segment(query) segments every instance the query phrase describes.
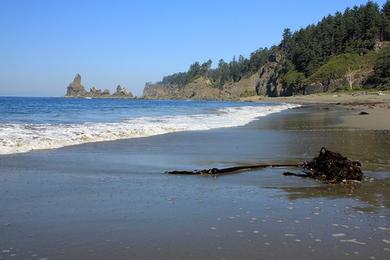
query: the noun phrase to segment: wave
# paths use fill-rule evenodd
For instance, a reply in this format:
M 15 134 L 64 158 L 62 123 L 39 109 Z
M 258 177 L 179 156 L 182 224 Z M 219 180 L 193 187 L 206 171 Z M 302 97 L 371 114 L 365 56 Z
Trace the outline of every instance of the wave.
M 0 125 L 0 154 L 8 154 L 28 152 L 33 150 L 48 149 L 53 149 L 68 146 L 92 142 L 110 141 L 114 140 L 152 136 L 157 135 L 181 131 L 185 131 L 208 130 L 218 128 L 232 127 L 244 125 L 260 117 L 292 108 L 298 106 L 290 104 L 280 104 L 282 105 L 230 107 L 218 110 L 214 113 L 208 114 L 185 115 L 150 117 L 140 117 L 113 123 L 94 123 L 72 124 L 59 124 L 55 125 L 47 124 L 4 124 Z

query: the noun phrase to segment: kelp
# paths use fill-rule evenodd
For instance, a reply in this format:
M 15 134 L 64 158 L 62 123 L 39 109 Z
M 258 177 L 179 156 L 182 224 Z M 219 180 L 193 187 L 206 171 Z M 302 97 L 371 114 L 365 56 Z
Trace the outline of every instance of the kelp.
M 336 183 L 349 180 L 361 181 L 363 177 L 363 173 L 361 170 L 361 163 L 357 161 L 353 161 L 344 156 L 339 153 L 330 151 L 323 147 L 322 147 L 318 156 L 314 158 L 310 161 L 304 162 L 301 166 L 304 172 L 308 177 L 320 180 L 325 182 Z
M 283 172 L 285 176 L 295 176 L 316 179 L 328 183 L 338 183 L 346 181 L 361 181 L 363 177 L 363 173 L 361 170 L 361 163 L 357 161 L 353 161 L 344 156 L 339 153 L 328 150 L 324 147 L 322 147 L 318 156 L 313 158 L 312 160 L 294 164 L 263 164 L 247 165 L 224 168 L 214 168 L 199 170 L 188 171 L 178 170 L 165 172 L 168 174 L 175 175 L 189 175 L 216 176 L 231 174 L 258 169 L 270 167 L 294 168 L 298 168 L 302 173 Z

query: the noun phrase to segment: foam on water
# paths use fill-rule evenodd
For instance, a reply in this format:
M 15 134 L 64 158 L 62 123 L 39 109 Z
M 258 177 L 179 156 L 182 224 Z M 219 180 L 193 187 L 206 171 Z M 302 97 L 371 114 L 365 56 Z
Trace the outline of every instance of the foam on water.
M 131 138 L 144 137 L 181 131 L 187 131 L 206 130 L 218 128 L 231 127 L 244 125 L 260 117 L 295 107 L 297 105 L 285 104 L 280 105 L 264 106 L 253 106 L 231 107 L 220 109 L 213 113 L 207 114 L 139 117 L 118 122 L 102 123 L 99 122 L 76 124 L 0 124 L 0 154 L 6 154 L 19 153 L 42 149 L 51 149 L 91 142 L 97 142 Z

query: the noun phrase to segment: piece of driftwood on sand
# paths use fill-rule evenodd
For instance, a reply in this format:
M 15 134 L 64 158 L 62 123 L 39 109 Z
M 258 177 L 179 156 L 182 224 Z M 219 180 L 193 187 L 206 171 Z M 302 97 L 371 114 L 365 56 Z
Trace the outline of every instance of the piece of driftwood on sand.
M 327 150 L 325 147 L 322 147 L 318 156 L 309 161 L 306 161 L 302 163 L 292 164 L 260 164 L 239 166 L 224 168 L 215 168 L 190 171 L 185 171 L 179 170 L 165 172 L 172 175 L 194 175 L 217 176 L 264 168 L 271 167 L 298 168 L 302 173 L 283 172 L 285 176 L 295 176 L 320 180 L 327 183 L 338 183 L 351 180 L 356 181 L 361 181 L 363 176 L 360 162 L 351 160 L 338 153 Z
M 189 171 L 183 171 L 179 170 L 175 171 L 170 171 L 166 172 L 166 173 L 174 175 L 223 175 L 228 174 L 237 173 L 241 171 L 245 171 L 263 168 L 272 167 L 299 167 L 299 165 L 295 164 L 255 164 L 257 165 L 252 165 L 240 166 L 224 168 L 215 168 L 199 170 Z

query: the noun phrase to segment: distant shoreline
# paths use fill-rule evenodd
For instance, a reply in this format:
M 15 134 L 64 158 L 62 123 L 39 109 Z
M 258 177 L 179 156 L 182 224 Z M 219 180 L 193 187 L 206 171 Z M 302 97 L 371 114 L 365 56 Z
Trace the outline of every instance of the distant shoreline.
M 74 98 L 87 99 L 140 99 L 142 98 L 134 97 L 129 97 L 113 96 L 95 96 L 97 97 L 93 96 L 63 96 L 63 98 L 72 98 L 70 99 Z

